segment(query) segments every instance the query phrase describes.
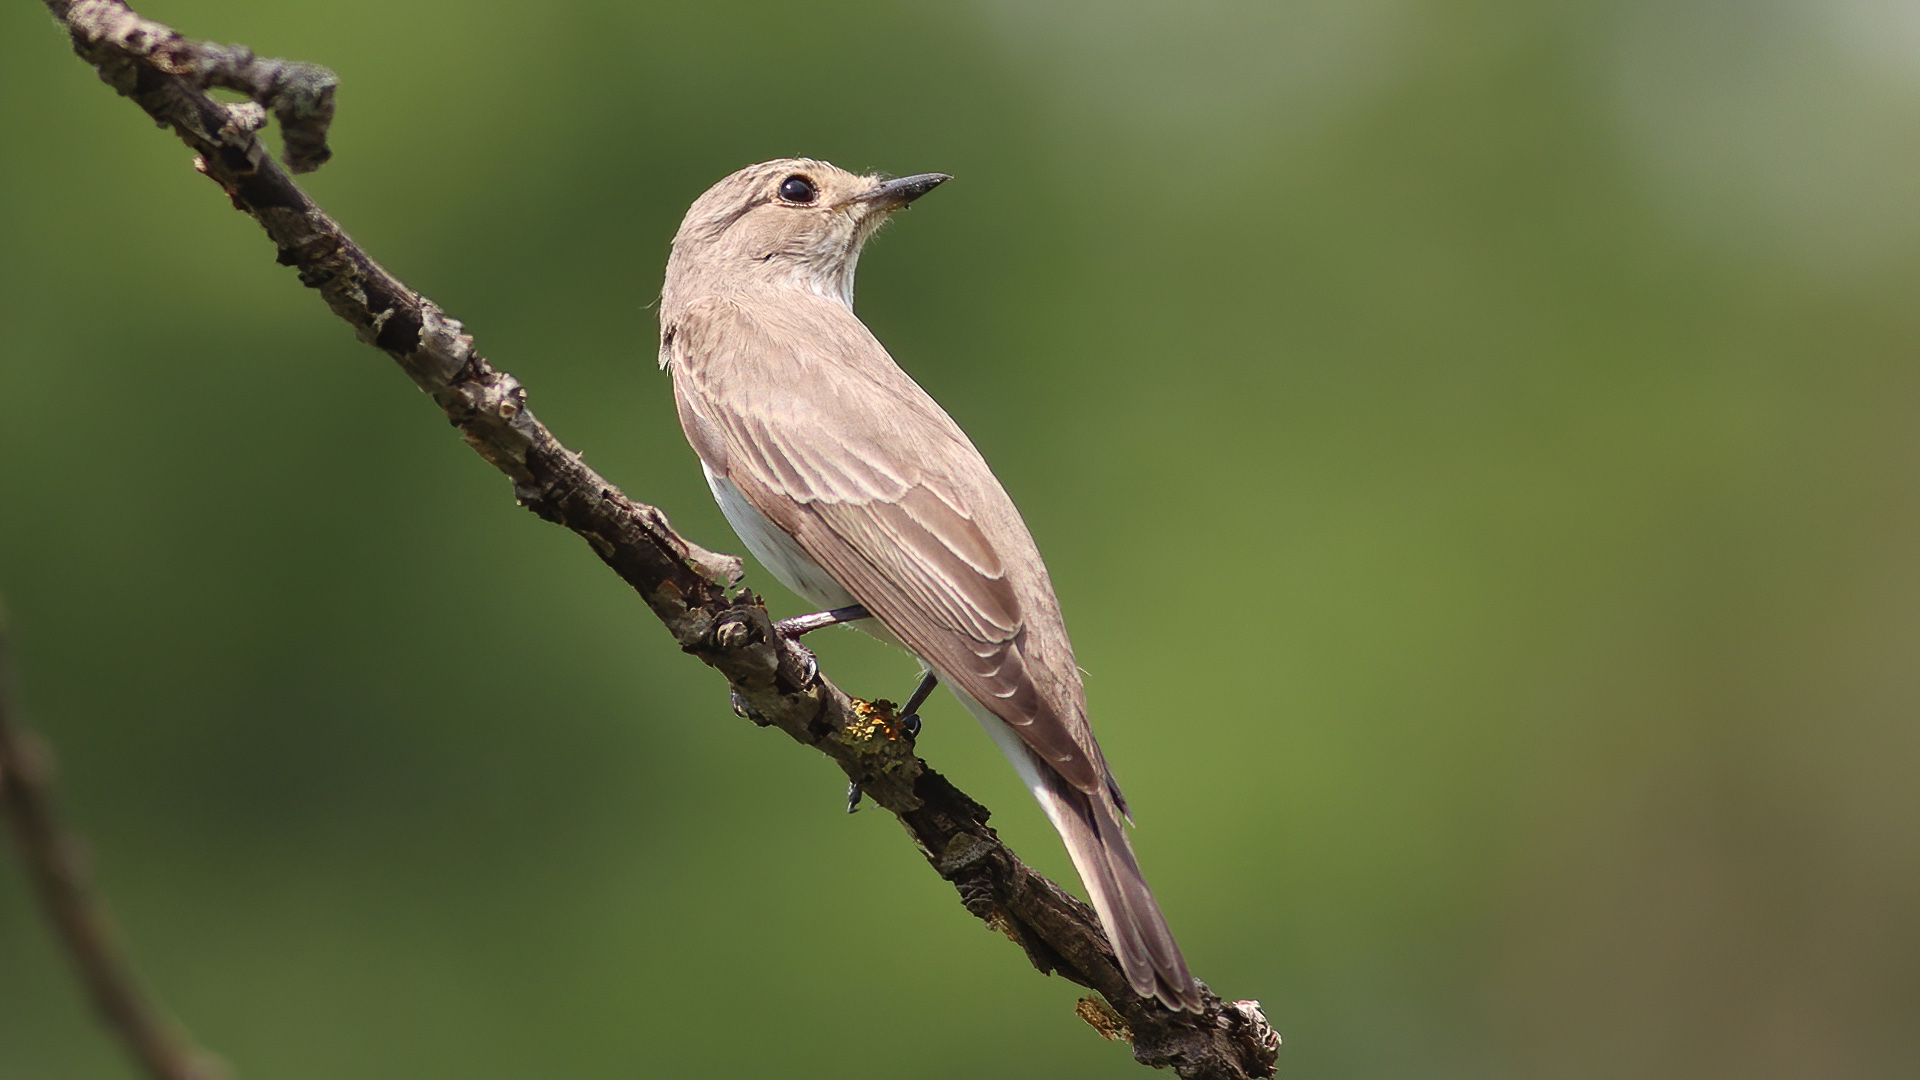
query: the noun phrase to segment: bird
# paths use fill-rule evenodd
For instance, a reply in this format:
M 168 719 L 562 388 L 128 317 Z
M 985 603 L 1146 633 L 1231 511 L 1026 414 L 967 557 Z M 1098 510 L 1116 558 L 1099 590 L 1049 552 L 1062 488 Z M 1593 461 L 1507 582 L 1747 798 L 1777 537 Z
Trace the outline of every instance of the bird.
M 905 712 L 914 710 L 937 681 L 947 684 L 1003 751 L 1058 831 L 1132 989 L 1175 1010 L 1200 1011 L 1203 997 L 1135 858 L 1123 821 L 1132 823 L 1126 803 L 1089 725 L 1084 689 L 1060 608 L 1038 548 L 1012 500 L 966 434 L 896 362 L 854 312 L 854 273 L 864 245 L 892 215 L 951 178 L 938 172 L 891 178 L 856 174 L 812 158 L 786 158 L 748 166 L 722 179 L 694 201 L 673 239 L 659 305 L 660 365 L 670 373 L 678 417 L 724 516 L 750 552 L 781 582 L 824 613 L 782 622 L 792 632 L 845 621 L 917 656 L 927 674 Z

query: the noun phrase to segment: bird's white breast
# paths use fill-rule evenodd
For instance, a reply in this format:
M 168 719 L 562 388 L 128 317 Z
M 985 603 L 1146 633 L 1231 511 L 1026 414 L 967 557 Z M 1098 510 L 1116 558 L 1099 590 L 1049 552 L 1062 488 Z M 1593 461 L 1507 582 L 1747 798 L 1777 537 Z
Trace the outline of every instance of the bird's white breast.
M 710 488 L 726 519 L 748 549 L 784 585 L 823 610 L 842 608 L 859 602 L 799 547 L 793 538 L 754 508 L 735 484 L 716 473 L 702 461 L 702 467 Z

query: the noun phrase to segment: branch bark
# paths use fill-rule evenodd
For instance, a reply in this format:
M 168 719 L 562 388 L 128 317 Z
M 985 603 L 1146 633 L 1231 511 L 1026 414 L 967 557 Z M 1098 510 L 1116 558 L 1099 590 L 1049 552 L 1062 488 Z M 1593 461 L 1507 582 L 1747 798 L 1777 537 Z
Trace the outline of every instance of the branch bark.
M 83 843 L 61 823 L 52 795 L 48 757 L 42 744 L 17 721 L 11 642 L 4 611 L 0 609 L 0 804 L 38 897 L 100 1015 L 154 1080 L 221 1080 L 225 1073 L 217 1060 L 195 1046 L 189 1036 L 141 991 L 103 903 L 92 890 Z
M 1035 967 L 1098 991 L 1112 1008 L 1082 1007 L 1104 1033 L 1129 1039 L 1138 1061 L 1196 1080 L 1241 1080 L 1274 1075 L 1279 1039 L 1253 1001 L 1226 1003 L 1209 991 L 1202 1013 L 1175 1012 L 1130 990 L 1091 908 L 1024 864 L 987 825 L 988 812 L 917 758 L 889 703 L 854 700 L 820 674 L 805 648 L 774 635 L 761 599 L 737 586 L 740 560 L 706 551 L 676 534 L 661 511 L 625 496 L 558 441 L 528 410 L 526 389 L 481 356 L 459 322 L 393 277 L 352 241 L 294 182 L 255 137 L 268 109 L 295 122 L 287 131 L 289 165 L 298 172 L 324 161 L 333 76 L 311 65 L 256 60 L 248 50 L 197 43 L 141 17 L 117 0 L 44 0 L 101 78 L 175 133 L 199 155 L 196 166 L 263 227 L 287 265 L 369 344 L 389 354 L 436 403 L 470 446 L 511 480 L 520 505 L 575 532 L 645 601 L 680 646 L 727 677 L 738 712 L 828 755 L 876 804 L 895 814 L 935 870 L 954 886 L 967 909 L 1018 944 Z M 211 84 L 237 89 L 255 99 L 233 106 L 205 94 Z

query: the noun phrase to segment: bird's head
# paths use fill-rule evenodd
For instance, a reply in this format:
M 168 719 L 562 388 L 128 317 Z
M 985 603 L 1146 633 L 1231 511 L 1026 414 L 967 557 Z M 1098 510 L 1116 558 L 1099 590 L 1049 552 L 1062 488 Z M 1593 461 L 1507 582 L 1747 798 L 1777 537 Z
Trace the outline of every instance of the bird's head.
M 674 239 L 664 291 L 668 308 L 706 293 L 801 288 L 851 305 L 855 267 L 863 244 L 895 212 L 950 178 L 943 174 L 923 174 L 895 179 L 853 174 L 822 161 L 794 157 L 752 165 L 721 180 L 694 201 Z

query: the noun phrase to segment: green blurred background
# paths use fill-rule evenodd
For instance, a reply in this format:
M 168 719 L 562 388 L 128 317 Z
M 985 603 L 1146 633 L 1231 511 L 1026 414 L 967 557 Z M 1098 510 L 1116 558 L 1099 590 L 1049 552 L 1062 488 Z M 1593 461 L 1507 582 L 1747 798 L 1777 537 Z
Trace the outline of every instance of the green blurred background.
M 1915 1077 L 1920 1062 L 1920 4 L 1893 2 L 1255 0 L 773 4 L 151 1 L 140 9 L 190 34 L 331 65 L 342 77 L 335 160 L 307 186 L 377 258 L 468 323 L 560 437 L 703 543 L 737 551 L 676 428 L 650 307 L 679 214 L 710 183 L 747 162 L 804 153 L 858 169 L 957 175 L 875 243 L 863 265 L 861 312 L 901 361 L 970 430 L 1027 514 L 1062 594 L 1105 745 L 1138 810 L 1141 855 L 1196 971 L 1224 996 L 1259 998 L 1285 1037 L 1283 1077 Z M 65 800 L 150 984 L 243 1078 L 712 1076 L 1001 1078 L 1139 1075 L 1070 1014 L 1076 988 L 1040 977 L 964 911 L 883 814 L 840 812 L 841 779 L 825 759 L 731 716 L 720 680 L 687 658 L 577 539 L 528 515 L 384 356 L 356 344 L 165 135 L 99 83 L 31 0 L 0 9 L 1 592 L 12 610 L 27 710 L 58 751 Z M 0 1075 L 10 1080 L 131 1076 L 91 1020 L 10 859 L 0 861 Z M 1041 818 L 976 726 L 942 694 L 921 745 L 1042 868 L 1070 873 Z M 904 695 L 911 662 L 844 631 L 821 643 L 828 671 L 857 694 Z M 755 569 L 780 614 L 801 606 Z

